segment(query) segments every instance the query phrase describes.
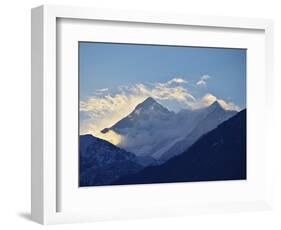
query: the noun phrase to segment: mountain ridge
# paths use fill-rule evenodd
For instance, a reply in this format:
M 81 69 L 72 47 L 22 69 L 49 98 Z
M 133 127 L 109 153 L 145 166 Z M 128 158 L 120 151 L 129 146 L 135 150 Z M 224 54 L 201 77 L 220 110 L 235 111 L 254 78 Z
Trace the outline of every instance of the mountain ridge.
M 220 124 L 218 127 L 200 137 L 189 149 L 180 155 L 174 157 L 161 165 L 148 167 L 135 174 L 122 177 L 115 181 L 114 184 L 136 184 L 159 183 L 180 182 L 203 181 L 226 180 L 241 180 L 247 178 L 246 171 L 246 108 L 229 119 Z
M 236 113 L 233 111 L 225 110 L 217 100 L 209 106 L 201 109 L 183 111 L 176 113 L 170 111 L 151 97 L 148 97 L 142 102 L 138 104 L 132 112 L 109 128 L 106 128 L 101 131 L 102 134 L 105 134 L 111 130 L 123 137 L 125 141 L 118 144 L 119 147 L 140 156 L 150 156 L 156 159 L 166 160 L 173 156 L 169 151 L 179 141 L 181 141 L 189 135 L 196 126 L 202 122 L 206 116 L 214 111 L 218 111 L 218 112 L 222 118 L 213 118 L 212 126 L 210 125 L 205 127 L 211 127 L 204 130 L 202 127 L 197 134 L 193 133 L 193 142 L 203 134 L 206 132 L 210 131 L 210 128 L 214 128 L 220 123 Z M 184 145 L 184 147 L 181 151 L 185 149 L 189 145 Z M 193 143 L 189 141 L 190 145 Z M 173 149 L 171 151 L 175 152 Z M 163 155 L 166 157 L 161 157 Z

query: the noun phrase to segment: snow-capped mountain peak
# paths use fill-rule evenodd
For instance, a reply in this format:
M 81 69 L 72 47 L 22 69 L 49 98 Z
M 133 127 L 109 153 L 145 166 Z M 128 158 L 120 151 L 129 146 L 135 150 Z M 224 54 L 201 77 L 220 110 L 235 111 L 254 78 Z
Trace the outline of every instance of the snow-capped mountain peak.
M 155 104 L 159 104 L 156 100 L 151 97 L 148 97 L 141 103 L 136 107 L 140 106 L 149 105 L 147 106 Z
M 215 101 L 207 108 L 210 110 L 220 109 L 225 110 L 222 105 L 221 105 L 219 101 L 215 100 L 217 101 Z
M 126 129 L 126 131 L 127 132 L 129 128 L 140 128 L 146 126 L 148 126 L 145 128 L 149 128 L 150 126 L 149 122 L 145 123 L 144 121 L 159 120 L 166 120 L 170 117 L 174 115 L 174 112 L 169 111 L 168 109 L 164 107 L 159 103 L 151 97 L 149 97 L 141 103 L 137 105 L 133 111 L 127 116 L 122 119 L 113 125 L 112 127 L 103 129 L 100 133 L 106 133 L 110 130 L 123 134 L 122 130 Z
M 155 112 L 168 113 L 172 113 L 169 110 L 164 107 L 154 99 L 151 97 L 149 97 L 142 102 L 143 103 L 138 104 L 134 110 L 130 115 L 144 113 L 148 112 L 150 113 L 154 111 Z

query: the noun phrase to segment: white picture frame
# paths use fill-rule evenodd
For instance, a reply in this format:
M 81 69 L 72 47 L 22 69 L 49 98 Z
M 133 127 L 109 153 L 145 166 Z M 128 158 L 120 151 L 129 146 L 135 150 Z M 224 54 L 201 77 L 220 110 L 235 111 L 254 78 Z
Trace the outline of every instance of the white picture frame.
M 247 86 L 255 89 L 249 98 L 253 98 L 261 88 L 266 110 L 262 115 L 266 119 L 261 138 L 269 138 L 270 130 L 270 118 L 274 100 L 272 95 L 273 73 L 273 21 L 265 19 L 254 19 L 225 17 L 180 15 L 124 11 L 101 10 L 97 9 L 60 6 L 45 5 L 32 9 L 32 141 L 32 182 L 31 195 L 32 201 L 31 206 L 32 220 L 42 224 L 50 224 L 91 221 L 113 219 L 140 218 L 144 217 L 182 215 L 192 213 L 218 212 L 268 209 L 272 207 L 271 199 L 272 187 L 270 164 L 271 157 L 265 142 L 262 147 L 263 151 L 262 156 L 264 160 L 259 169 L 264 178 L 258 186 L 262 186 L 264 191 L 252 200 L 240 197 L 234 200 L 221 200 L 221 202 L 206 199 L 203 203 L 196 202 L 191 205 L 187 203 L 180 204 L 172 200 L 162 207 L 156 203 L 146 207 L 127 201 L 128 204 L 109 213 L 110 205 L 103 209 L 90 209 L 82 206 L 75 210 L 75 202 L 71 203 L 71 196 L 67 200 L 69 209 L 73 206 L 74 211 L 62 210 L 58 207 L 59 201 L 67 193 L 60 193 L 61 181 L 58 175 L 60 171 L 59 158 L 57 154 L 59 144 L 57 139 L 59 106 L 58 99 L 59 90 L 65 85 L 61 81 L 58 87 L 58 60 L 57 56 L 58 48 L 58 23 L 60 19 L 102 21 L 108 23 L 117 22 L 147 24 L 155 26 L 183 27 L 188 26 L 204 29 L 213 28 L 223 30 L 242 30 L 246 33 L 250 31 L 259 31 L 263 33 L 264 49 L 262 60 L 262 67 L 265 72 L 259 75 L 260 83 Z M 178 190 L 184 189 L 182 184 L 163 184 L 153 188 L 158 192 L 163 188 L 168 189 L 170 195 L 173 196 L 174 188 Z M 130 188 L 125 186 L 118 190 L 122 197 L 130 194 L 125 192 Z M 253 120 L 251 128 L 257 120 Z M 107 192 L 113 188 L 107 187 Z M 138 187 L 144 190 L 150 188 Z M 223 182 L 219 182 L 221 188 Z M 259 112 L 257 108 L 254 112 Z

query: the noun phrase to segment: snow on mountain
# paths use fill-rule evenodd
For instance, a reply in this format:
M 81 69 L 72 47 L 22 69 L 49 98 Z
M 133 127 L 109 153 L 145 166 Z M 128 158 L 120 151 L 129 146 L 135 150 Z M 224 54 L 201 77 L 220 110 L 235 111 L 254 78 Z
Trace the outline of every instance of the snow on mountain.
M 188 149 L 193 144 L 203 135 L 216 128 L 218 125 L 227 120 L 233 116 L 238 112 L 235 111 L 225 110 L 220 104 L 218 101 L 216 101 L 208 107 L 202 110 L 200 116 L 201 116 L 196 125 L 192 130 L 192 131 L 187 134 L 184 138 L 174 144 L 171 148 L 161 155 L 161 160 L 165 161 L 175 156 L 180 154 Z
M 223 121 L 233 116 L 236 112 L 224 110 L 221 105 L 217 102 L 206 108 L 195 110 L 183 110 L 177 113 L 170 111 L 164 107 L 151 97 L 150 97 L 135 107 L 134 111 L 111 127 L 102 130 L 101 133 L 105 134 L 112 131 L 122 136 L 123 141 L 117 144 L 117 146 L 135 154 L 138 156 L 149 156 L 158 159 L 165 160 L 184 151 L 202 135 L 214 128 Z M 181 143 L 182 147 L 174 147 Z
M 177 134 L 175 138 L 172 139 L 152 154 L 152 157 L 163 160 L 164 158 L 161 159 L 161 156 L 165 153 L 177 143 L 185 138 L 188 134 L 192 132 L 192 131 L 196 126 L 198 124 L 205 118 L 208 113 L 208 109 L 200 109 L 196 110 L 182 110 L 174 116 L 176 121 L 173 127 L 177 130 L 176 134 Z
M 105 129 L 100 132 L 104 133 L 104 134 L 110 131 L 113 131 L 119 135 L 122 135 L 124 141 L 118 144 L 119 147 L 125 149 L 130 152 L 132 152 L 139 156 L 150 156 L 169 141 L 177 136 L 177 131 L 174 127 L 175 123 L 177 122 L 176 118 L 175 113 L 170 111 L 157 102 L 153 98 L 149 97 L 143 102 L 136 106 L 132 113 L 118 122 L 110 128 Z
M 149 128 L 151 121 L 156 122 L 157 122 L 157 121 L 153 119 L 158 116 L 158 124 L 159 123 L 168 119 L 174 115 L 174 113 L 170 111 L 157 102 L 152 98 L 148 97 L 146 100 L 136 106 L 136 108 L 127 116 L 119 121 L 110 128 L 106 128 L 101 131 L 102 133 L 106 133 L 110 130 L 112 130 L 121 134 L 127 134 L 128 129 L 133 128 L 133 129 L 140 128 L 143 130 L 145 130 Z

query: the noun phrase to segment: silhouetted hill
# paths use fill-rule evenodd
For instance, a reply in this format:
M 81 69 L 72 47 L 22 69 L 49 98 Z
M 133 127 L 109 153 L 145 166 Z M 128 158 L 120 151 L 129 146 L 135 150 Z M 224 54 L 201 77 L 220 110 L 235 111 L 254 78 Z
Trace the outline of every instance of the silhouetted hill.
M 131 174 L 137 172 L 144 167 L 138 163 L 138 158 L 133 154 L 117 147 L 110 143 L 106 141 L 93 136 L 88 134 L 89 135 L 80 135 L 80 154 L 79 169 L 80 173 L 79 182 L 80 186 L 108 185 L 110 184 L 121 176 Z

